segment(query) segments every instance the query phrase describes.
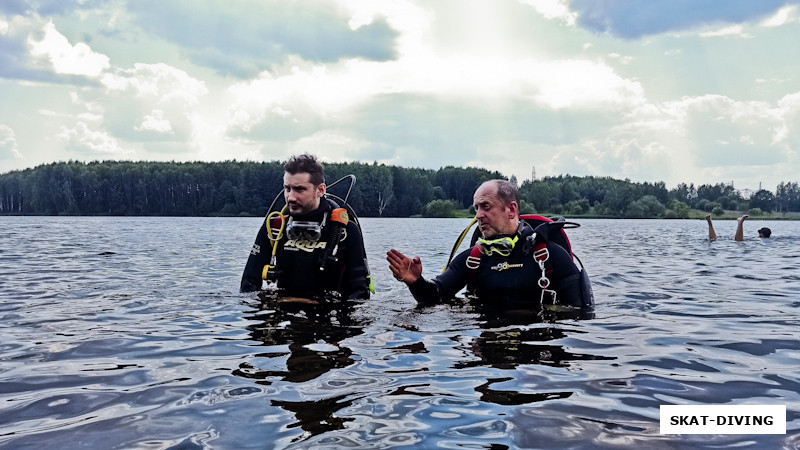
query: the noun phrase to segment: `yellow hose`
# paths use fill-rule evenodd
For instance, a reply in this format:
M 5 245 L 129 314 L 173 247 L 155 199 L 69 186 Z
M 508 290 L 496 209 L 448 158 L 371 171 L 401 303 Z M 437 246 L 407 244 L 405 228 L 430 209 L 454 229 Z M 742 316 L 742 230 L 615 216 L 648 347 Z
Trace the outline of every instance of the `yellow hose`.
M 473 218 L 467 227 L 461 233 L 451 251 L 450 257 L 449 258 L 442 271 L 443 274 L 446 271 L 447 267 L 466 236 L 468 232 L 477 221 L 477 218 Z
M 271 256 L 271 260 L 269 264 L 265 265 L 262 271 L 262 279 L 267 279 L 268 271 L 275 267 L 276 251 L 277 253 L 278 242 L 282 236 L 286 225 L 286 219 L 284 214 L 287 209 L 288 205 L 286 205 L 279 211 L 273 211 L 272 213 L 268 214 L 265 220 L 265 225 L 267 229 L 268 237 L 271 242 L 272 249 Z M 280 218 L 280 227 L 276 235 L 273 237 L 273 230 L 271 224 L 274 218 Z

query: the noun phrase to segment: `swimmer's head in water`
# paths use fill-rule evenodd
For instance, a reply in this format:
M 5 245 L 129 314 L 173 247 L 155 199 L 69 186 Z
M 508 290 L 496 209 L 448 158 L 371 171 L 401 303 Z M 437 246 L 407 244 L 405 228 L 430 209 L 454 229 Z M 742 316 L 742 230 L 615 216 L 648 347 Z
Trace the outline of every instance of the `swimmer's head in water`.
M 771 231 L 769 228 L 765 227 L 762 228 L 758 230 L 759 236 L 759 237 L 768 238 L 771 236 Z

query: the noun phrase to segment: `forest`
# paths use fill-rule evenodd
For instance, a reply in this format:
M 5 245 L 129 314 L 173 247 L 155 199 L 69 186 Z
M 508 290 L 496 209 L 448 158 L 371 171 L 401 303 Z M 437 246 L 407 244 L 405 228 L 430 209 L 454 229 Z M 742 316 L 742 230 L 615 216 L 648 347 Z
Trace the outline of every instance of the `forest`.
M 283 165 L 279 162 L 188 162 L 70 161 L 41 165 L 33 168 L 0 174 L 0 215 L 111 215 L 134 216 L 262 216 L 282 189 Z M 693 210 L 721 215 L 728 211 L 742 211 L 754 215 L 800 211 L 800 189 L 797 182 L 780 182 L 775 193 L 762 189 L 745 198 L 728 184 L 705 185 L 681 184 L 669 190 L 663 182 L 640 183 L 606 177 L 583 177 L 562 175 L 518 182 L 513 176 L 509 181 L 519 186 L 521 212 L 551 215 L 620 218 L 688 218 Z M 364 163 L 325 163 L 326 180 L 329 184 L 346 175 L 353 174 L 357 180 L 348 201 L 360 217 L 454 217 L 458 212 L 471 209 L 473 191 L 484 181 L 495 178 L 506 178 L 502 174 L 479 168 L 444 167 L 437 170 Z

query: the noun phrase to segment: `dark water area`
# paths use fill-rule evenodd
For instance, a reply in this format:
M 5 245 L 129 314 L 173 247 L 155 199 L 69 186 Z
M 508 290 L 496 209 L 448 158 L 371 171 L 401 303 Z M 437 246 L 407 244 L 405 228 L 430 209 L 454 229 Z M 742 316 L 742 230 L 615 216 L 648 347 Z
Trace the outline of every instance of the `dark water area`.
M 573 247 L 592 277 L 597 306 L 594 318 L 582 319 L 554 312 L 513 319 L 487 316 L 464 301 L 419 309 L 403 285 L 392 279 L 383 255 L 391 247 L 422 258 L 427 277 L 442 270 L 454 240 L 469 221 L 462 219 L 362 219 L 377 294 L 371 300 L 334 311 L 291 311 L 267 295 L 237 293 L 240 275 L 261 219 L 253 218 L 162 218 L 0 217 L 0 447 L 5 448 L 339 448 L 800 448 L 800 222 L 745 222 L 746 242 L 733 242 L 735 221 L 717 221 L 718 242 L 707 242 L 704 220 L 581 220 L 582 228 L 569 231 Z M 786 435 L 661 435 L 659 429 L 659 405 L 787 405 Z M 765 225 L 773 229 L 773 239 L 759 240 L 755 230 Z

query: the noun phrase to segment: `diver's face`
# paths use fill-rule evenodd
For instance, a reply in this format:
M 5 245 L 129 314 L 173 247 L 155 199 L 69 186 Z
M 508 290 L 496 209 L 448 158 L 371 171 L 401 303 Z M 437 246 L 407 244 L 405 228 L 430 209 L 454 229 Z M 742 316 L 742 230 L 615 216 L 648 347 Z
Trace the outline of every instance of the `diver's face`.
M 515 220 L 516 216 L 515 203 L 511 205 L 505 205 L 498 197 L 496 184 L 488 182 L 481 185 L 475 193 L 473 205 L 476 211 L 476 218 L 478 222 L 478 226 L 484 238 L 490 238 L 504 234 L 512 234 L 516 232 L 518 223 Z
M 325 192 L 325 183 L 316 186 L 310 182 L 310 173 L 303 173 L 291 174 L 287 172 L 284 175 L 284 194 L 287 206 L 291 215 L 295 215 L 304 214 L 315 210 L 319 207 L 321 199 Z

